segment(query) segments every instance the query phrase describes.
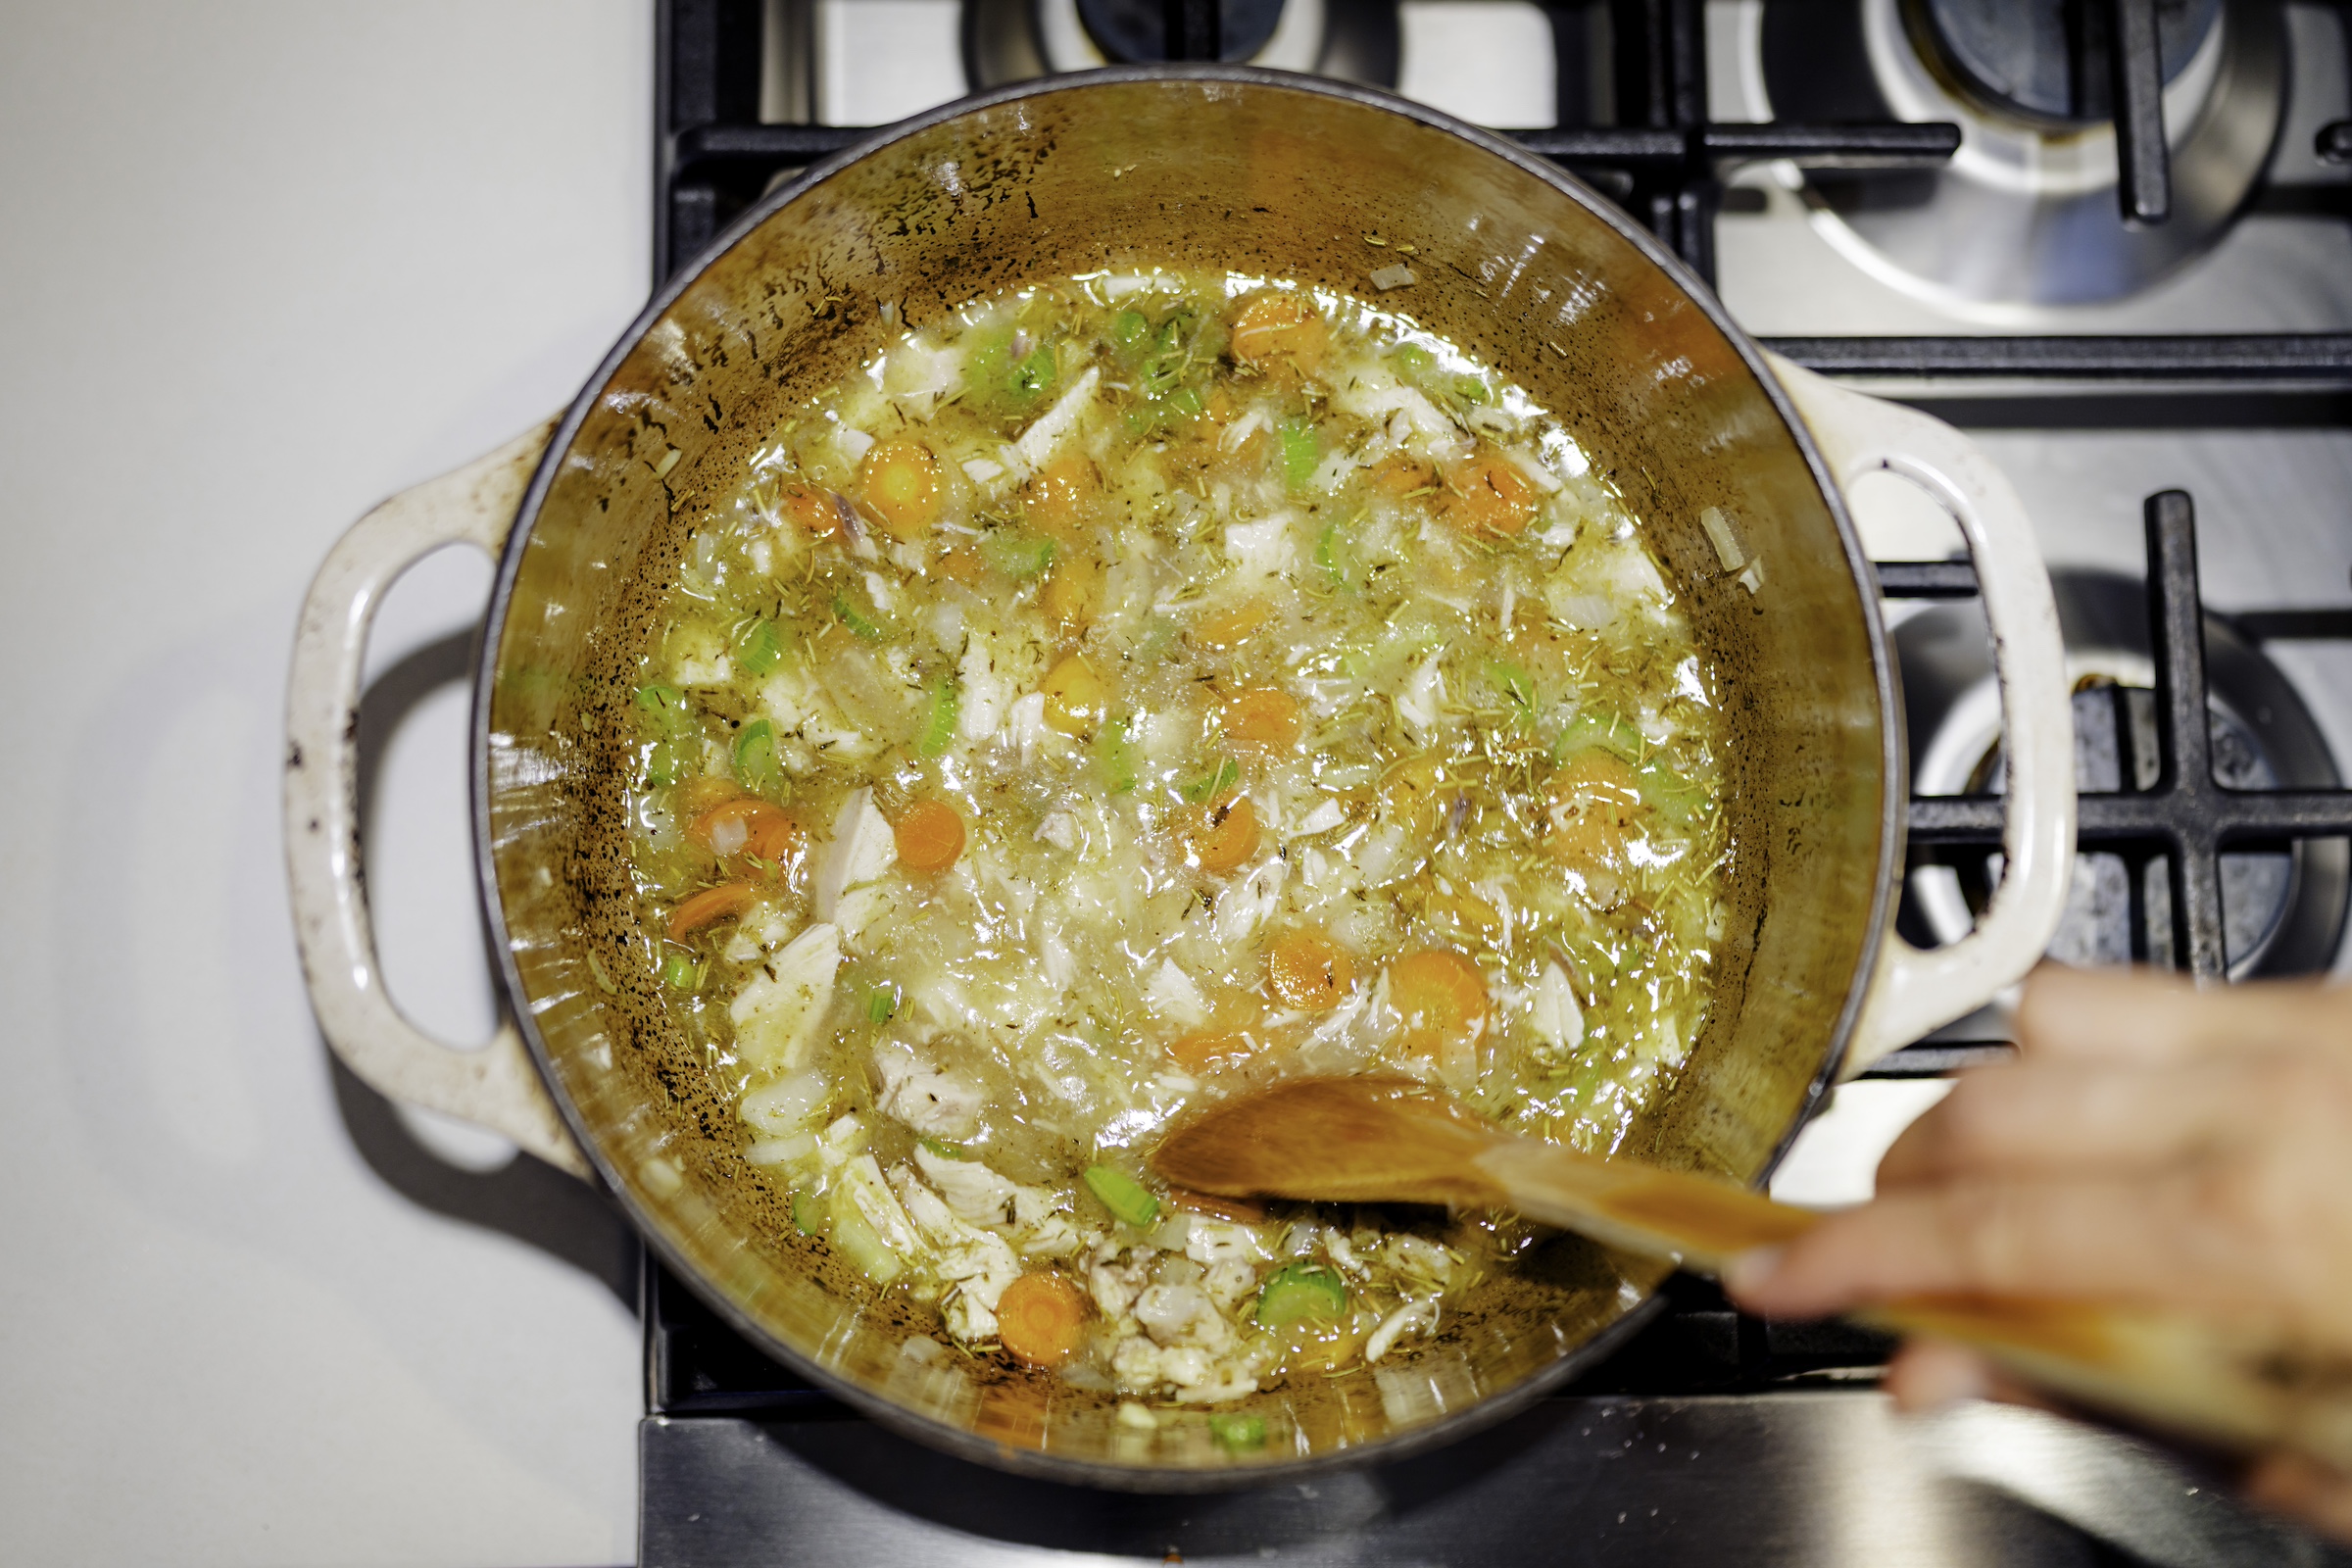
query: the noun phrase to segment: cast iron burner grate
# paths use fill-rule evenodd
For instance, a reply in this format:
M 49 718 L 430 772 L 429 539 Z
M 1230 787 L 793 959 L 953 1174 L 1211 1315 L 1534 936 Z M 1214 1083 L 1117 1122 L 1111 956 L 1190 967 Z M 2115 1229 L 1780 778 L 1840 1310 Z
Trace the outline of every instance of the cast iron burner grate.
M 2078 845 L 2124 851 L 2128 857 L 2161 856 L 2168 867 L 2175 961 L 2202 982 L 2225 978 L 2227 961 L 2220 858 L 2224 848 L 2266 847 L 2352 833 L 2352 790 L 2241 790 L 2229 789 L 2216 780 L 2205 661 L 2203 605 L 2199 594 L 2192 500 L 2177 489 L 2153 495 L 2145 502 L 2148 612 L 2155 657 L 2158 779 L 2151 789 L 2082 793 L 2079 807 Z M 1998 797 L 1915 797 L 1909 805 L 1909 841 L 1915 849 L 1948 846 L 1998 846 L 2001 804 Z M 1974 575 L 1957 563 L 1911 569 L 1915 585 L 1948 594 Z M 1898 593 L 1909 572 L 1882 565 L 1882 591 Z

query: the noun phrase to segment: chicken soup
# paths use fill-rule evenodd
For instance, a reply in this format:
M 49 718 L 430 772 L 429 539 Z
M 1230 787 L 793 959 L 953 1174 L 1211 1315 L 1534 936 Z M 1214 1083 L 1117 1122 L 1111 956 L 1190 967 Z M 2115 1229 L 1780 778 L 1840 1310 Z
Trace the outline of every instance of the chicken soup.
M 642 663 L 632 858 L 671 1013 L 736 1106 L 750 1168 L 877 1292 L 900 1294 L 956 1347 L 1123 1397 L 1209 1403 L 1407 1353 L 1530 1242 L 1510 1216 L 1239 1203 L 1165 1188 L 1142 1157 L 1187 1104 L 1275 1076 L 1380 1069 L 1421 1074 L 1510 1129 L 1605 1152 L 1673 1075 L 1707 1017 L 1724 858 L 1714 681 L 1642 525 L 1562 426 L 1519 387 L 1376 304 L 1258 277 L 1094 274 L 986 300 L 901 333 L 885 356 L 783 420 L 728 497 L 708 501 Z

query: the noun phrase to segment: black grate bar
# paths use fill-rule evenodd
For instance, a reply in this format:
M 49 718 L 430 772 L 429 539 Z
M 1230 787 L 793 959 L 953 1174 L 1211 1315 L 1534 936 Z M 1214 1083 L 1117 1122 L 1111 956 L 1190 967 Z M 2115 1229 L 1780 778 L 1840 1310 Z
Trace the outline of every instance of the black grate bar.
M 2352 385 L 2352 332 L 2169 336 L 1914 337 L 1789 338 L 1765 340 L 1766 345 L 1805 368 L 1829 374 L 1920 377 L 1998 377 L 2246 383 L 2250 379 Z
M 2189 972 L 2198 980 L 2222 979 L 2227 970 L 2219 865 L 2219 796 L 2223 793 L 2213 776 L 2201 601 L 2199 597 L 2193 509 L 2187 493 L 2172 489 L 2149 497 L 2145 503 L 2151 628 L 2158 672 L 2157 715 L 2162 771 L 2154 792 L 2192 811 L 2209 826 L 2195 837 L 2182 834 L 2167 853 L 2175 929 L 2175 955 L 2187 954 Z
M 2225 847 L 2318 837 L 2352 836 L 2352 790 L 2240 792 L 2217 787 L 2214 800 L 2175 808 L 2164 805 L 2158 792 L 2085 793 L 2079 797 L 2078 839 L 2085 847 L 2173 846 L 2211 831 Z M 1996 796 L 1916 797 L 1909 806 L 1908 830 L 1913 844 L 1925 846 L 1998 846 L 2001 834 L 2001 800 Z
M 2171 215 L 2170 170 L 2162 103 L 2163 72 L 2155 0 L 2108 0 L 2109 45 L 2113 73 L 2112 99 L 2119 166 L 2118 203 L 2126 222 L 2148 226 L 2164 224 Z
M 1958 599 L 1975 597 L 1980 589 L 1974 565 L 1965 560 L 1929 562 L 1876 563 L 1872 564 L 1880 597 L 1894 599 Z
M 1563 164 L 1611 168 L 1646 175 L 1680 175 L 1720 165 L 1785 160 L 1815 168 L 1930 168 L 1947 161 L 1960 144 L 1957 125 L 1886 122 L 1851 124 L 1705 125 L 1690 130 L 1640 127 L 1549 128 L 1499 132 L 1538 154 Z M 679 176 L 721 169 L 760 175 L 808 163 L 858 143 L 879 127 L 736 122 L 692 123 L 673 137 L 671 171 Z
M 1889 1053 L 1878 1058 L 1858 1076 L 1875 1079 L 1945 1077 L 1973 1067 L 2010 1060 L 2016 1056 L 2016 1047 L 2005 1041 L 1957 1041 L 1911 1045 Z
M 1163 46 L 1167 60 L 1186 62 L 1215 62 L 1222 56 L 1221 0 L 1163 0 Z

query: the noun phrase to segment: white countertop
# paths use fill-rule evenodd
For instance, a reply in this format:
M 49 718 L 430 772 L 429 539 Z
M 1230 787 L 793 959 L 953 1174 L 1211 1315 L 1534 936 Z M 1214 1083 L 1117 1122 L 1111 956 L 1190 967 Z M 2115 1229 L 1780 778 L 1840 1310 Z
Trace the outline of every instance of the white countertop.
M 0 339 L 6 359 L 0 436 L 0 732 L 12 738 L 0 804 L 0 1562 L 600 1564 L 633 1556 L 639 1336 L 612 1284 L 624 1238 L 576 1189 L 538 1167 L 473 1175 L 432 1160 L 379 1101 L 348 1085 L 345 1110 L 302 991 L 285 905 L 277 808 L 284 674 L 299 595 L 333 538 L 376 499 L 480 453 L 569 397 L 648 288 L 653 20 L 644 0 L 362 5 L 11 4 L 0 39 Z M 387 760 L 380 871 L 393 985 L 433 1025 L 479 1033 L 488 1016 L 461 837 L 463 697 L 442 693 L 398 733 Z M 466 621 L 487 570 L 437 566 L 388 612 L 404 647 Z

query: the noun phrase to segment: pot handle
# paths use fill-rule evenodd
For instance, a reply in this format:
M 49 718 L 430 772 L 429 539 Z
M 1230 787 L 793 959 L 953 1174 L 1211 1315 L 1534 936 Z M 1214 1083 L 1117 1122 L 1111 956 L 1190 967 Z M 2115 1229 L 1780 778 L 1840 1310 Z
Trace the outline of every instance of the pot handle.
M 2003 473 L 1974 441 L 1933 416 L 1838 386 L 1775 355 L 1767 355 L 1840 484 L 1849 487 L 1864 473 L 1885 468 L 1921 485 L 1957 518 L 1977 572 L 1998 677 L 2007 776 L 2003 825 L 2004 872 L 1987 908 L 1971 935 L 1945 947 L 1919 951 L 1889 929 L 1839 1074 L 1850 1078 L 1881 1056 L 1979 1008 L 2037 964 L 2057 930 L 2071 887 L 2077 814 L 2071 691 L 2051 587 L 2025 506 Z
M 554 431 L 552 418 L 462 468 L 399 493 L 365 514 L 333 546 L 308 592 L 298 629 L 289 680 L 284 810 L 290 895 L 306 980 L 317 1017 L 331 1049 L 363 1081 L 393 1100 L 454 1115 L 497 1131 L 542 1160 L 585 1179 L 591 1169 L 564 1128 L 511 1018 L 503 1017 L 486 1049 L 461 1052 L 433 1040 L 404 1017 L 384 991 L 360 862 L 356 713 L 368 632 L 386 590 L 406 568 L 438 547 L 464 541 L 500 555 L 521 495 Z

